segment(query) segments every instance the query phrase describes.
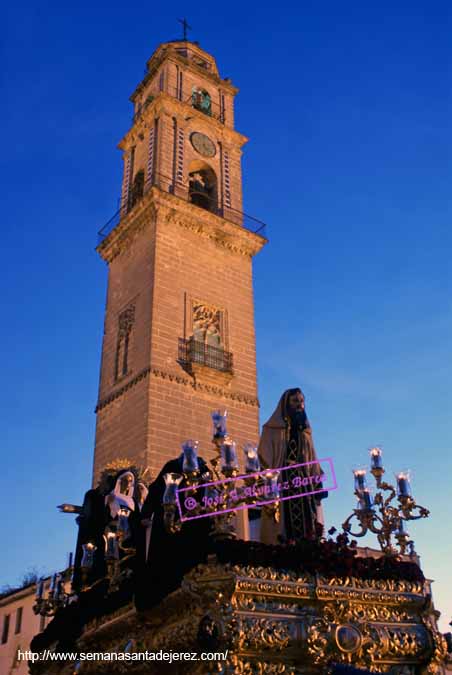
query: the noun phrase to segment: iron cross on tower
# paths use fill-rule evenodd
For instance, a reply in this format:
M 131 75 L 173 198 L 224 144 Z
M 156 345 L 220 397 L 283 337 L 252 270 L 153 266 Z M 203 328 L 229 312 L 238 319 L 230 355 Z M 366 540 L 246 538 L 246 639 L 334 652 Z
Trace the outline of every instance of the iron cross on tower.
M 188 30 L 192 30 L 192 28 L 188 23 L 185 17 L 183 20 L 179 19 L 178 22 L 182 24 L 183 28 L 183 40 L 186 41 L 187 41 L 187 32 Z

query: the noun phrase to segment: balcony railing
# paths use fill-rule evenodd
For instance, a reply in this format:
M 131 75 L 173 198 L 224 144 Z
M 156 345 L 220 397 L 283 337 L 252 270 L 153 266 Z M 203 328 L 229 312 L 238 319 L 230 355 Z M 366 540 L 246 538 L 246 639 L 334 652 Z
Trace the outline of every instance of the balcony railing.
M 202 365 L 219 371 L 232 373 L 233 369 L 233 362 L 232 353 L 219 348 L 194 339 L 193 336 L 187 339 L 179 338 L 179 344 L 178 359 L 182 365 L 187 366 L 194 364 Z
M 150 188 L 154 186 L 165 192 L 172 194 L 196 206 L 223 218 L 230 222 L 243 227 L 252 233 L 257 234 L 264 238 L 266 237 L 266 224 L 259 220 L 242 212 L 225 205 L 220 206 L 216 200 L 209 196 L 207 192 L 200 193 L 195 191 L 190 191 L 189 185 L 180 183 L 162 174 L 154 173 L 146 183 L 144 187 L 144 194 L 139 199 L 135 194 L 133 199 L 128 199 L 127 203 L 120 207 L 111 219 L 98 231 L 98 245 L 102 242 L 128 213 L 140 202 Z M 204 204 L 203 206 L 199 200 L 200 195 L 202 196 Z

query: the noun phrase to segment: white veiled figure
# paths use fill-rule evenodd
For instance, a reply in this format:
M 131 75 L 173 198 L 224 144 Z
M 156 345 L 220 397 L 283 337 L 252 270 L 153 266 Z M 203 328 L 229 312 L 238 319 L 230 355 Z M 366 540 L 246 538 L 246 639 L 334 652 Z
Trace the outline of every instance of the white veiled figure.
M 129 471 L 126 471 L 119 475 L 114 488 L 105 498 L 105 503 L 109 506 L 111 517 L 115 519 L 118 515 L 120 509 L 125 508 L 131 511 L 135 511 L 135 503 L 133 498 L 135 486 L 135 477 L 133 473 Z

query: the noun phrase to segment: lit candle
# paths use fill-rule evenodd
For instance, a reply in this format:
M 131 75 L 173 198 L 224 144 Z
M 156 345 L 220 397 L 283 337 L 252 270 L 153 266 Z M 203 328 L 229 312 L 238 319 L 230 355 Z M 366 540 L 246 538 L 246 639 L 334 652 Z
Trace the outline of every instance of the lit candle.
M 197 454 L 197 450 L 199 443 L 197 440 L 192 440 L 190 439 L 185 441 L 182 445 L 183 455 L 183 465 L 182 469 L 184 473 L 193 473 L 199 471 L 199 464 Z
M 53 596 L 57 582 L 58 576 L 57 572 L 56 574 L 55 572 L 52 576 L 49 588 L 49 594 Z
M 246 460 L 245 470 L 247 473 L 258 472 L 260 469 L 260 463 L 257 451 L 257 447 L 252 443 L 245 443 L 244 449 Z
M 44 590 L 44 579 L 40 579 L 37 584 L 36 593 L 36 600 L 40 600 L 43 598 Z
M 182 474 L 174 473 L 166 473 L 163 477 L 165 482 L 166 488 L 163 497 L 163 504 L 175 504 L 176 500 L 177 489 L 183 478 Z
M 398 496 L 406 497 L 411 495 L 410 477 L 408 471 L 404 471 L 397 474 L 396 475 L 397 480 Z
M 353 471 L 354 477 L 354 482 L 355 490 L 361 492 L 367 488 L 366 477 L 366 469 L 357 469 Z
M 227 410 L 222 411 L 218 410 L 214 410 L 211 414 L 213 425 L 213 438 L 224 438 L 227 434 L 226 426 Z
M 383 468 L 382 459 L 382 452 L 381 448 L 377 447 L 373 447 L 375 448 L 370 449 L 371 463 L 371 469 L 381 469 Z
M 118 516 L 117 531 L 124 539 L 129 535 L 130 531 L 129 524 L 129 520 L 130 510 L 125 507 L 121 507 L 118 512 Z
M 119 551 L 117 538 L 115 533 L 111 531 L 107 533 L 106 540 L 106 557 L 112 559 L 119 559 Z
M 236 446 L 235 442 L 221 444 L 221 451 L 222 469 L 236 469 L 239 467 L 237 455 L 236 450 Z
M 267 471 L 264 475 L 264 493 L 266 499 L 278 499 L 279 495 L 279 486 L 278 482 L 279 476 L 280 471 Z
M 81 567 L 88 569 L 92 568 L 94 561 L 94 554 L 97 548 L 93 543 L 89 542 L 82 545 L 83 553 L 81 563 Z
M 367 489 L 363 489 L 360 495 L 358 503 L 358 508 L 361 510 L 367 510 L 372 509 L 373 504 L 372 497 L 368 489 L 366 488 Z

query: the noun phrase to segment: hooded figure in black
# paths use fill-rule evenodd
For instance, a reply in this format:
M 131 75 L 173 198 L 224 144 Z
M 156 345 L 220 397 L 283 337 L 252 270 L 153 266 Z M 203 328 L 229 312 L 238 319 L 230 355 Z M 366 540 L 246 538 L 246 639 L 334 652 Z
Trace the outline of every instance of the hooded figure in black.
M 209 517 L 198 518 L 184 522 L 179 532 L 172 534 L 167 532 L 164 522 L 163 498 L 166 486 L 163 476 L 168 473 L 183 474 L 183 452 L 179 457 L 166 463 L 153 483 L 149 486 L 149 491 L 141 512 L 142 523 L 147 524 L 150 529 L 147 546 L 144 526 L 140 535 L 137 583 L 135 598 L 137 609 L 143 609 L 153 606 L 179 586 L 184 574 L 199 563 L 205 561 L 207 554 L 211 521 Z M 206 483 L 212 480 L 205 460 L 198 456 L 199 472 L 202 478 L 201 483 Z M 204 489 L 200 488 L 195 496 L 199 502 L 202 498 Z M 179 485 L 179 489 L 188 487 L 184 479 Z
M 88 491 L 85 495 L 81 512 L 77 519 L 79 530 L 77 539 L 72 586 L 76 592 L 81 590 L 81 565 L 83 554 L 83 545 L 89 542 L 95 545 L 93 566 L 86 581 L 89 586 L 95 581 L 104 577 L 107 572 L 105 557 L 105 530 L 107 526 L 112 530 L 116 529 L 119 508 L 127 508 L 130 512 L 129 519 L 130 537 L 122 543 L 127 546 L 134 547 L 139 520 L 139 509 L 134 495 L 135 476 L 134 471 L 123 469 L 115 474 L 103 477 L 97 487 Z

